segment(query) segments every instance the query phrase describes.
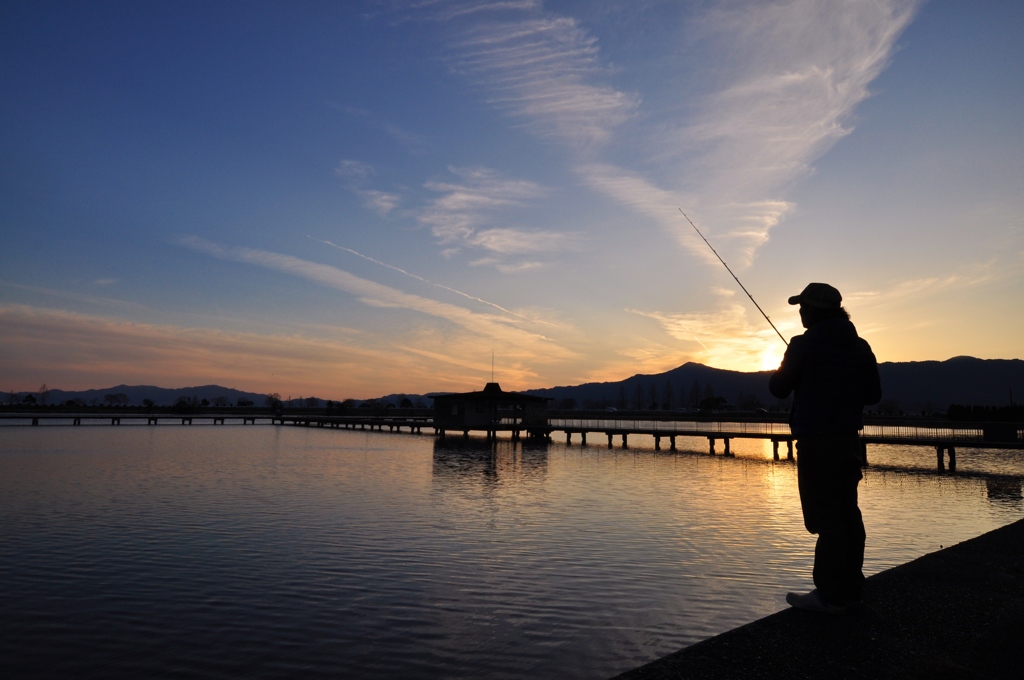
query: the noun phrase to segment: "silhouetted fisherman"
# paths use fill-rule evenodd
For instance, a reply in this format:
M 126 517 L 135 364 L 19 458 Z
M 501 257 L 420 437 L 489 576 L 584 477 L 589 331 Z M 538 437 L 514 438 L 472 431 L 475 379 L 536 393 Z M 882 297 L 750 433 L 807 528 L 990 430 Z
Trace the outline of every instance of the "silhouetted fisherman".
M 810 283 L 799 295 L 788 298 L 791 305 L 799 304 L 802 324 L 808 330 L 791 341 L 779 369 L 770 377 L 770 393 L 781 399 L 795 393 L 789 424 L 797 442 L 798 484 L 805 527 L 817 537 L 813 575 L 815 589 L 806 594 L 787 593 L 787 602 L 798 609 L 841 614 L 850 606 L 859 606 L 861 601 L 865 531 L 857 497 L 857 486 L 862 477 L 863 449 L 858 433 L 863 427 L 863 406 L 880 402 L 881 390 L 876 360 L 868 343 L 859 337 L 842 304 L 841 293 L 828 284 Z

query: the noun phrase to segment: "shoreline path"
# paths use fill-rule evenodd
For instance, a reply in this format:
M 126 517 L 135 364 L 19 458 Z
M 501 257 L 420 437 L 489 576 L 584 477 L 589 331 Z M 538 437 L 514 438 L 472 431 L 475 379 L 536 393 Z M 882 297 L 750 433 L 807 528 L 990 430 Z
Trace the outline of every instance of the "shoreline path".
M 1024 519 L 1020 521 L 867 578 L 864 588 L 864 609 L 841 617 L 788 609 L 700 642 L 641 667 L 617 676 L 615 680 L 720 679 L 862 678 L 1017 679 L 1024 673 Z

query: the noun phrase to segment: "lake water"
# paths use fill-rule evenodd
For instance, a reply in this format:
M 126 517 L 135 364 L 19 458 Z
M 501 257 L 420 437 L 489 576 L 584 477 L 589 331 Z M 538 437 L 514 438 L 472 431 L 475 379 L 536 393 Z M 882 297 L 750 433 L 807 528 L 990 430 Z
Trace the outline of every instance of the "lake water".
M 630 437 L 631 449 L 499 442 L 493 450 L 482 443 L 412 435 L 269 426 L 0 426 L 0 677 L 429 678 L 607 677 L 783 608 L 786 590 L 809 590 L 814 538 L 802 529 L 794 463 L 772 461 L 770 443 L 734 440 L 734 458 L 708 456 L 706 440 L 681 440 L 682 451 L 653 451 L 653 440 Z M 958 450 L 958 475 L 936 475 L 933 449 L 873 446 L 860 497 L 868 533 L 866 571 L 869 575 L 1024 517 L 1021 454 Z

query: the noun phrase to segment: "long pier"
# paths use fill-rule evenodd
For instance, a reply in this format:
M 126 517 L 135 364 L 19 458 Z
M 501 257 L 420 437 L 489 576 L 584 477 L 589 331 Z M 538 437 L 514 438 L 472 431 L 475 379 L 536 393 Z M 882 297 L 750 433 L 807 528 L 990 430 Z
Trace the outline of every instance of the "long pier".
M 711 454 L 717 454 L 717 444 L 721 442 L 724 455 L 732 455 L 730 443 L 732 439 L 759 439 L 772 441 L 774 459 L 781 459 L 780 448 L 785 446 L 787 460 L 793 458 L 794 437 L 783 417 L 770 414 L 733 415 L 729 414 L 695 415 L 670 412 L 590 412 L 556 411 L 549 414 L 547 425 L 539 434 L 549 440 L 557 432 L 563 433 L 569 445 L 577 435 L 585 447 L 589 436 L 605 438 L 610 449 L 618 438 L 623 448 L 628 448 L 629 436 L 652 436 L 657 451 L 665 440 L 670 450 L 676 450 L 677 438 L 705 438 Z M 44 424 L 80 426 L 87 423 L 117 425 L 130 423 L 154 426 L 162 423 L 199 424 L 284 425 L 354 430 L 422 433 L 426 429 L 436 436 L 444 435 L 434 428 L 433 417 L 423 410 L 413 412 L 377 413 L 360 415 L 289 414 L 256 412 L 188 414 L 168 412 L 154 413 L 113 412 L 107 413 L 0 413 L 0 420 L 12 424 Z M 945 421 L 868 418 L 860 437 L 864 444 L 895 444 L 935 447 L 937 469 L 956 471 L 956 447 L 1004 450 L 1024 450 L 1023 425 L 1010 423 L 952 423 Z M 518 438 L 522 424 L 495 422 L 485 431 L 489 439 L 502 432 Z M 467 438 L 473 429 L 461 431 Z

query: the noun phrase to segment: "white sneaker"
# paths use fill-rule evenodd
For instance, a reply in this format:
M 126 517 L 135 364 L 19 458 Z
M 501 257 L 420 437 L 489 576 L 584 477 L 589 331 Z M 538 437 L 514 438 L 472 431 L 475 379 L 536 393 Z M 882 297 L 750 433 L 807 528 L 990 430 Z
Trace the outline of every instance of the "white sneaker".
M 845 614 L 848 607 L 828 604 L 824 601 L 816 589 L 814 589 L 806 594 L 800 594 L 791 592 L 787 593 L 786 598 L 787 603 L 797 609 L 808 611 L 832 614 Z

